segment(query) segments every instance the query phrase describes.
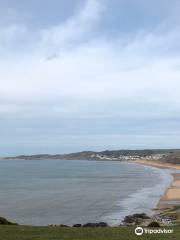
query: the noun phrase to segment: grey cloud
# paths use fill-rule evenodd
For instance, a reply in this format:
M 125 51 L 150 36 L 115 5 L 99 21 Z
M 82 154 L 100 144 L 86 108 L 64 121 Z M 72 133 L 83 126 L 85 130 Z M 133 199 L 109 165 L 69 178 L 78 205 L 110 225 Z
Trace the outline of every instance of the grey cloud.
M 67 2 L 62 1 L 59 6 L 56 0 L 50 11 L 57 5 L 65 11 L 65 15 L 55 12 L 53 17 L 47 10 L 50 1 L 46 1 L 45 12 L 39 14 L 39 27 L 34 27 L 37 20 L 37 13 L 42 5 L 40 0 L 35 11 L 35 1 L 30 1 L 27 6 L 24 1 L 18 1 L 16 6 L 11 1 L 0 3 L 4 9 L 9 8 L 7 4 L 11 2 L 11 7 L 15 12 L 21 9 L 26 12 L 32 13 L 32 19 L 21 19 L 13 20 L 5 26 L 1 26 L 0 43 L 1 54 L 0 59 L 0 152 L 5 153 L 31 153 L 47 151 L 51 152 L 76 151 L 87 149 L 160 147 L 176 147 L 179 137 L 179 120 L 180 104 L 179 91 L 180 85 L 179 81 L 180 75 L 179 41 L 180 37 L 178 21 L 172 27 L 171 22 L 178 20 L 177 11 L 179 4 L 175 0 L 172 5 L 166 0 L 161 7 L 162 1 L 153 1 L 146 3 L 142 1 L 110 1 L 97 1 L 74 1 L 71 11 L 67 11 Z M 44 20 L 46 14 L 50 17 Z M 139 18 L 135 18 L 140 11 Z

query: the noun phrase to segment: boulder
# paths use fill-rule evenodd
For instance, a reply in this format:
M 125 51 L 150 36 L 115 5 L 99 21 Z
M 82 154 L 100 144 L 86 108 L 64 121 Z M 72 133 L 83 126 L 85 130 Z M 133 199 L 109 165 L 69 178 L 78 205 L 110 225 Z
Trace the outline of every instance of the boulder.
M 87 223 L 82 226 L 84 227 L 96 227 L 96 223 Z
M 124 218 L 123 222 L 129 224 L 139 224 L 145 220 L 145 219 L 149 219 L 151 218 L 144 213 L 136 213 L 138 214 L 129 215 Z
M 108 224 L 104 222 L 100 222 L 98 223 L 87 223 L 82 226 L 84 227 L 108 227 Z
M 108 224 L 104 222 L 99 222 L 98 224 L 97 222 L 97 227 L 108 227 Z
M 74 224 L 73 227 L 82 227 L 82 225 L 80 224 Z

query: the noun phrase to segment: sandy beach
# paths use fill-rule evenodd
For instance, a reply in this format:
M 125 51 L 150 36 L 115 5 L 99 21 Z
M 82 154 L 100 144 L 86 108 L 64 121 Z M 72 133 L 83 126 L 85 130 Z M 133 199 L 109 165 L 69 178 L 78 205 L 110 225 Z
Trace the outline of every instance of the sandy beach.
M 172 183 L 171 184 L 167 189 L 164 194 L 161 198 L 157 206 L 158 208 L 158 209 L 162 210 L 168 208 L 172 208 L 175 206 L 180 205 L 180 172 L 178 173 L 172 173 L 173 179 Z M 179 165 L 171 164 L 167 163 L 163 163 L 151 161 L 143 160 L 135 160 L 134 163 L 150 166 L 160 168 L 166 169 L 179 170 L 180 170 L 180 167 Z
M 165 193 L 161 198 L 159 202 L 158 207 L 160 209 L 170 208 L 174 207 L 178 205 L 180 205 L 180 173 L 172 173 L 173 179 L 173 181 L 171 185 L 166 191 Z
M 136 160 L 131 162 L 144 165 L 160 168 L 171 169 L 180 170 L 180 165 L 177 165 L 168 163 L 164 163 L 158 162 L 147 160 Z

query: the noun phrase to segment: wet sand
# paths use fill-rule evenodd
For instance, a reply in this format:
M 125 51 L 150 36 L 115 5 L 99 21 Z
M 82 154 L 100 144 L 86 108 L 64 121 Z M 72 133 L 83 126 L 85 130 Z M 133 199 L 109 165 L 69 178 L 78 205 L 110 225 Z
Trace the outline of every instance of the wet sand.
M 171 169 L 180 170 L 180 165 L 178 165 L 167 163 L 163 163 L 155 161 L 157 160 L 152 161 L 154 160 L 149 161 L 151 160 L 134 160 L 136 161 L 132 161 L 130 162 L 134 163 L 150 166 L 160 168 Z

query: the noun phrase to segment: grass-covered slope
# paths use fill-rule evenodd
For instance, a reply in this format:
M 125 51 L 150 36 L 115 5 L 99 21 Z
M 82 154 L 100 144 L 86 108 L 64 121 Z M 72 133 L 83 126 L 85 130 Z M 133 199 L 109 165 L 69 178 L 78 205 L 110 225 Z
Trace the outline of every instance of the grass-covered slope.
M 163 158 L 162 157 L 161 162 L 169 163 L 174 164 L 180 164 L 180 151 L 176 151 L 178 152 L 174 152 L 169 154 Z
M 134 228 L 130 227 L 105 228 L 73 228 L 51 227 L 38 227 L 16 226 L 0 226 L 0 240 L 134 240 L 139 239 L 146 240 L 144 239 L 151 240 L 176 240 L 180 239 L 180 228 L 178 227 L 174 228 L 174 234 L 145 234 L 141 236 L 136 236 L 134 232 Z

